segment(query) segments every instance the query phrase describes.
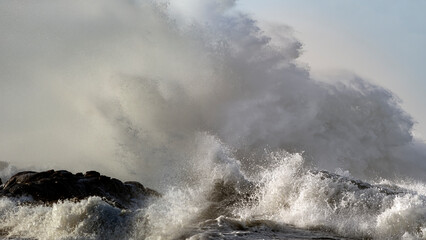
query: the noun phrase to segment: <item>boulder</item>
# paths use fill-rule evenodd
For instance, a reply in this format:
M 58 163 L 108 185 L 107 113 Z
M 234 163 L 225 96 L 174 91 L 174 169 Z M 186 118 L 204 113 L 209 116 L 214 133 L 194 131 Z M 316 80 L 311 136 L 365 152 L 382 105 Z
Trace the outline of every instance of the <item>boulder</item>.
M 0 197 L 15 197 L 30 196 L 35 202 L 39 202 L 49 204 L 62 200 L 72 200 L 77 201 L 92 196 L 98 196 L 102 198 L 107 202 L 112 205 L 123 209 L 130 208 L 140 205 L 147 197 L 160 197 L 160 194 L 154 190 L 144 187 L 140 182 L 122 182 L 117 179 L 102 175 L 98 172 L 94 171 L 89 171 L 84 174 L 80 173 L 73 174 L 65 170 L 54 171 L 53 169 L 48 171 L 40 172 L 27 171 L 18 173 L 13 176 L 0 187 Z

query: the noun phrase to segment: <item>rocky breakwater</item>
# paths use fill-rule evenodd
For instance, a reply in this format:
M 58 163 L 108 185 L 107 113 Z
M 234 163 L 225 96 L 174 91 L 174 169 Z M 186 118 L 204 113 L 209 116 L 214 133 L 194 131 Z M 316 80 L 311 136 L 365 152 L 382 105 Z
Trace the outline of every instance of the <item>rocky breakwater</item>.
M 150 197 L 160 197 L 160 194 L 154 190 L 144 187 L 140 182 L 122 182 L 117 179 L 102 175 L 95 171 L 89 171 L 84 174 L 80 173 L 74 174 L 64 170 L 57 171 L 49 170 L 50 171 L 39 172 L 27 171 L 18 173 L 11 177 L 10 179 L 0 186 L 0 197 L 12 197 L 19 198 L 28 196 L 28 198 L 25 202 L 33 203 L 50 204 L 63 200 L 69 200 L 78 201 L 93 196 L 101 197 L 104 201 L 116 207 L 124 209 L 132 208 L 138 206 L 146 199 Z

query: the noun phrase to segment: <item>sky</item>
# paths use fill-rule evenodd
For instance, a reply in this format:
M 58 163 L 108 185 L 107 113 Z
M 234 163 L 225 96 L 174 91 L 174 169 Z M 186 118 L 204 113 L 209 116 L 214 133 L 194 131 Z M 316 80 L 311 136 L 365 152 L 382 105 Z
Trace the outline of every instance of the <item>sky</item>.
M 274 24 L 285 24 L 292 28 L 296 37 L 303 43 L 303 54 L 299 59 L 310 67 L 312 76 L 319 79 L 328 79 L 330 75 L 334 75 L 345 71 L 352 72 L 372 82 L 380 85 L 394 92 L 402 101 L 402 106 L 415 120 L 414 135 L 419 138 L 426 139 L 426 112 L 423 107 L 426 100 L 426 70 L 424 64 L 426 60 L 426 16 L 423 11 L 426 7 L 426 1 L 418 0 L 407 1 L 397 0 L 378 0 L 370 1 L 348 0 L 343 1 L 335 0 L 301 0 L 242 0 L 237 2 L 238 8 L 251 15 L 261 23 Z

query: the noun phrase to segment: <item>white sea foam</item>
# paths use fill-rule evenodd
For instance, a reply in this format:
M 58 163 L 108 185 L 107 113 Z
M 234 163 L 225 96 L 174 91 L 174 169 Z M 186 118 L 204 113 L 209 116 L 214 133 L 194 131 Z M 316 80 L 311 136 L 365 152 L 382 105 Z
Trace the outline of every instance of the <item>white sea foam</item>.
M 1 237 L 22 238 L 49 239 L 119 239 L 128 238 L 131 225 L 129 213 L 113 207 L 103 201 L 97 197 L 91 197 L 87 199 L 77 202 L 66 201 L 57 203 L 51 206 L 21 205 L 18 200 L 5 198 L 0 199 L 1 227 L 2 232 L 7 233 Z
M 272 220 L 280 223 L 293 225 L 304 228 L 317 228 L 328 229 L 349 237 L 363 238 L 396 239 L 409 236 L 415 239 L 424 238 L 426 223 L 425 215 L 426 203 L 426 196 L 422 192 L 400 188 L 390 182 L 383 191 L 383 185 L 357 185 L 354 179 L 337 175 L 330 175 L 336 177 L 330 177 L 329 173 L 312 171 L 303 167 L 303 157 L 299 154 L 291 154 L 283 152 L 271 153 L 271 162 L 274 167 L 266 170 L 260 174 L 259 186 L 261 186 L 259 193 L 260 202 L 256 206 L 247 208 L 240 212 L 242 219 L 248 219 L 255 218 Z M 424 189 L 425 184 L 418 184 L 416 189 Z
M 229 149 L 219 139 L 207 134 L 201 134 L 198 138 L 198 153 L 193 155 L 199 158 L 199 162 L 192 158 L 184 173 L 193 174 L 184 178 L 176 179 L 175 186 L 168 189 L 161 198 L 151 201 L 141 209 L 121 210 L 111 206 L 95 196 L 79 202 L 63 201 L 50 206 L 22 205 L 15 199 L 2 198 L 0 204 L 1 230 L 11 237 L 33 237 L 41 239 L 123 239 L 172 239 L 184 237 L 224 237 L 233 239 L 243 235 L 249 238 L 263 237 L 272 239 L 276 231 L 281 237 L 302 236 L 316 237 L 339 236 L 355 238 L 400 239 L 419 239 L 425 237 L 426 221 L 426 197 L 423 192 L 425 185 L 417 181 L 417 184 L 405 183 L 411 188 L 404 188 L 403 180 L 396 184 L 389 180 L 382 180 L 376 183 L 367 183 L 354 179 L 346 172 L 346 176 L 320 171 L 305 164 L 303 154 L 291 154 L 284 151 L 267 152 L 263 156 L 268 163 L 268 167 L 259 166 L 258 171 L 245 171 L 240 168 L 240 163 Z

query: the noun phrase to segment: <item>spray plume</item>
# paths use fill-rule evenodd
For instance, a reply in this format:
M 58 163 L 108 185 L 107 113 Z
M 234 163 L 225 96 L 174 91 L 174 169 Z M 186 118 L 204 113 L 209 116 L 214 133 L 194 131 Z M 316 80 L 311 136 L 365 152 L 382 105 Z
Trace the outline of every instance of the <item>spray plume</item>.
M 0 160 L 22 168 L 65 168 L 76 171 L 95 169 L 123 179 L 135 178 L 153 186 L 166 176 L 174 176 L 195 159 L 200 147 L 209 148 L 206 144 L 200 144 L 200 138 L 217 138 L 240 158 L 243 165 L 252 164 L 265 148 L 301 152 L 317 167 L 332 170 L 338 168 L 349 170 L 353 175 L 364 178 L 404 176 L 424 180 L 426 145 L 412 136 L 413 119 L 400 108 L 398 98 L 386 89 L 367 82 L 355 75 L 343 76 L 340 82 L 331 84 L 311 79 L 308 69 L 296 62 L 303 46 L 285 26 L 272 34 L 265 33 L 251 17 L 235 9 L 235 1 L 226 0 L 190 1 L 140 1 L 96 0 L 56 1 L 42 0 L 36 2 L 6 1 L 1 3 L 0 14 L 0 78 L 0 110 L 2 114 L 0 125 Z

